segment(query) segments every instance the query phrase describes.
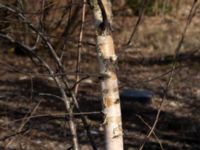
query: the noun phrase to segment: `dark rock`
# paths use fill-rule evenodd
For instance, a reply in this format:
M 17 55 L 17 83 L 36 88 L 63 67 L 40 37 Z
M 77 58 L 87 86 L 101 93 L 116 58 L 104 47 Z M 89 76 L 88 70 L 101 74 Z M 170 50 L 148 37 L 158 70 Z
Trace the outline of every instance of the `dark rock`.
M 126 89 L 122 91 L 120 95 L 120 96 L 122 103 L 125 102 L 137 102 L 146 104 L 151 103 L 151 100 L 153 96 L 153 92 L 146 90 L 138 90 Z

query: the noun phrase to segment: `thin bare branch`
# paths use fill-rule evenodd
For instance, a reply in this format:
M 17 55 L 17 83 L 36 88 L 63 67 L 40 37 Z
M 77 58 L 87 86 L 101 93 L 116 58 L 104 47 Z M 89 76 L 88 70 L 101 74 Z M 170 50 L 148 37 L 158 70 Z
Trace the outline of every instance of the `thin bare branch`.
M 173 79 L 175 68 L 176 70 L 177 62 L 177 58 L 181 48 L 182 44 L 184 41 L 185 35 L 190 24 L 196 13 L 197 8 L 196 3 L 197 5 L 197 0 L 194 0 L 189 13 L 186 24 L 184 29 L 180 40 L 175 50 L 174 59 L 175 57 L 174 61 L 170 75 L 166 86 L 164 90 L 164 94 L 163 94 L 159 109 L 158 109 L 155 120 L 152 127 L 151 128 L 151 129 L 147 135 L 146 138 L 149 138 L 154 131 L 156 127 L 159 120 L 160 114 L 162 110 L 163 105 L 166 98 L 166 96 L 170 87 L 171 83 Z M 139 150 L 142 150 L 146 142 L 145 140 L 141 146 L 140 146 Z
M 78 45 L 77 59 L 76 66 L 76 72 L 77 72 L 76 76 L 76 80 L 75 89 L 74 88 L 75 92 L 75 96 L 76 94 L 77 96 L 79 85 L 80 82 L 77 82 L 81 79 L 80 78 L 78 73 L 80 70 L 81 54 L 82 48 L 83 32 L 85 20 L 86 6 L 86 0 L 83 0 L 82 12 L 81 25 L 79 38 Z

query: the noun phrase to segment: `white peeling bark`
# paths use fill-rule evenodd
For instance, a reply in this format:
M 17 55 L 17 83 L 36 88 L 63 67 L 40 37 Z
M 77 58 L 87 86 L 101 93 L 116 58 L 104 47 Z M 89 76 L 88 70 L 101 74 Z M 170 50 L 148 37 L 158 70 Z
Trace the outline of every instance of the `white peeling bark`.
M 114 44 L 113 40 L 109 26 L 106 28 L 102 28 L 102 24 L 103 24 L 105 20 L 103 18 L 103 11 L 98 2 L 98 0 L 91 0 L 91 5 L 93 6 L 95 23 L 96 28 L 97 40 L 97 53 L 100 66 L 100 73 L 102 76 L 101 84 L 102 94 L 102 100 L 104 117 L 105 137 L 105 149 L 108 150 L 123 150 L 123 135 L 122 126 L 121 111 L 119 93 L 118 85 L 118 81 L 115 68 L 116 68 L 116 63 L 117 57 L 115 53 Z M 107 20 L 111 26 L 112 19 L 111 2 L 108 0 L 101 0 L 103 5 Z

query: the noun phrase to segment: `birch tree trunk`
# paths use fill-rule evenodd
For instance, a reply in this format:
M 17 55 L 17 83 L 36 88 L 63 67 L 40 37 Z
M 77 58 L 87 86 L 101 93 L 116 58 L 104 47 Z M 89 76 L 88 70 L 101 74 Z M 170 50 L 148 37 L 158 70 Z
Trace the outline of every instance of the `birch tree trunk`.
M 118 80 L 116 74 L 116 63 L 117 57 L 115 53 L 113 38 L 112 39 L 111 31 L 112 15 L 111 4 L 110 0 L 91 0 L 91 5 L 93 9 L 95 22 L 96 31 L 97 39 L 97 54 L 100 66 L 100 73 L 102 77 L 101 79 L 102 101 L 104 117 L 105 142 L 105 149 L 108 150 L 123 150 L 123 135 L 122 126 L 121 111 L 119 94 L 118 85 Z

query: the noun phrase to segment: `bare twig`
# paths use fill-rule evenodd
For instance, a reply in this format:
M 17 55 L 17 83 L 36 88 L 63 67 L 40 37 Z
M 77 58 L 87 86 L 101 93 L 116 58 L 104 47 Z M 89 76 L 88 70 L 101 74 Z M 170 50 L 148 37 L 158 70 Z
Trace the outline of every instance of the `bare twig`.
M 164 150 L 162 143 L 159 138 L 156 134 L 154 130 L 153 133 L 152 133 L 158 142 L 160 146 L 161 150 Z M 151 126 L 139 115 L 135 115 L 148 127 L 151 131 Z
M 168 82 L 167 83 L 165 90 L 164 88 L 164 93 L 161 101 L 160 106 L 156 115 L 156 117 L 152 127 L 151 128 L 151 129 L 147 135 L 146 138 L 149 138 L 154 131 L 159 120 L 160 114 L 162 110 L 163 104 L 166 98 L 167 93 L 170 87 L 171 83 L 173 79 L 175 68 L 176 70 L 177 62 L 177 58 L 181 48 L 182 44 L 184 41 L 185 35 L 187 30 L 189 26 L 192 21 L 192 20 L 196 13 L 197 8 L 196 3 L 197 5 L 197 0 L 194 0 L 189 14 L 187 20 L 186 24 L 184 29 L 180 40 L 175 50 L 175 53 L 174 58 L 175 58 L 172 68 L 169 78 Z M 140 146 L 139 150 L 142 150 L 146 142 L 145 140 L 141 146 Z
M 23 119 L 21 124 L 19 128 L 18 128 L 16 133 L 21 133 L 22 133 L 23 129 L 27 123 L 28 123 L 30 119 L 28 117 L 24 117 L 24 119 Z M 41 102 L 40 102 L 38 103 L 37 103 L 35 107 L 33 109 L 30 114 L 30 116 L 34 115 L 39 106 Z M 16 137 L 12 139 L 6 144 L 6 148 L 7 147 L 14 142 L 14 141 L 17 137 L 18 136 L 14 136 Z M 15 134 L 17 135 L 19 134 Z
M 145 10 L 145 4 L 149 1 L 147 0 L 143 0 L 141 4 L 141 6 L 140 10 L 141 8 L 138 19 L 136 23 L 130 36 L 128 42 L 124 45 L 126 45 L 126 47 L 131 45 L 132 39 L 133 39 L 138 28 L 140 24 L 144 14 Z
M 76 78 L 76 83 L 78 84 L 75 84 L 75 90 L 74 88 L 75 92 L 75 94 L 76 96 L 78 92 L 79 84 L 81 82 L 77 83 L 80 79 L 78 72 L 80 71 L 81 54 L 82 48 L 83 32 L 85 19 L 86 7 L 86 0 L 83 0 L 82 13 L 81 25 L 79 38 L 78 45 L 77 59 L 76 66 L 76 73 L 77 71 Z
M 30 129 L 27 129 L 29 128 L 25 129 L 19 132 L 17 132 L 13 134 L 5 136 L 0 138 L 0 141 L 4 141 L 11 138 L 24 133 Z
M 71 115 L 68 113 L 54 113 L 52 114 L 44 114 L 32 115 L 18 119 L 11 121 L 8 123 L 4 123 L 0 126 L 6 126 L 11 125 L 17 122 L 19 122 L 23 120 L 28 120 L 27 122 L 31 120 L 29 119 L 35 119 L 49 117 L 57 117 L 55 118 L 60 117 L 66 118 L 64 117 Z M 74 116 L 87 115 L 102 114 L 102 112 L 100 111 L 94 111 L 92 112 L 85 112 L 77 113 L 73 113 Z
M 63 76 L 62 75 L 61 80 L 57 77 L 54 77 L 54 80 L 57 85 L 59 88 L 62 95 L 65 100 L 66 109 L 71 113 L 70 119 L 69 124 L 70 122 L 70 129 L 73 135 L 74 147 L 78 147 L 76 143 L 78 143 L 77 141 L 77 137 L 75 128 L 75 124 L 73 122 L 73 112 L 71 108 L 70 101 L 69 101 L 62 83 L 60 82 L 62 81 L 66 87 L 71 96 L 72 99 L 78 112 L 80 112 L 80 109 L 76 98 L 75 95 L 71 89 L 67 76 Z M 65 73 L 65 68 L 62 63 L 54 49 L 50 42 L 49 42 L 47 37 L 41 32 L 36 29 L 26 18 L 24 15 L 9 7 L 2 4 L 0 4 L 0 8 L 1 7 L 17 15 L 24 23 L 28 25 L 30 29 L 31 29 L 38 34 L 47 46 L 53 58 L 57 64 L 59 68 L 62 73 Z M 95 146 L 95 145 L 92 139 L 92 137 L 90 133 L 89 125 L 87 124 L 87 120 L 82 114 L 81 117 L 91 143 L 93 146 L 94 148 Z M 54 75 L 54 72 L 45 61 L 40 58 L 34 54 L 34 55 L 40 62 L 48 71 L 51 75 Z

